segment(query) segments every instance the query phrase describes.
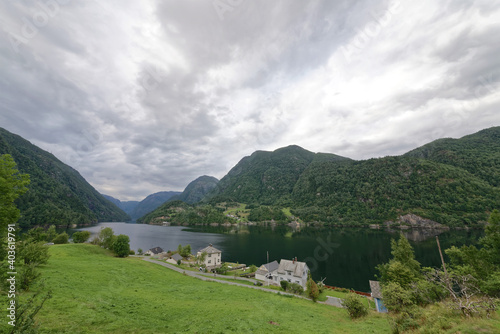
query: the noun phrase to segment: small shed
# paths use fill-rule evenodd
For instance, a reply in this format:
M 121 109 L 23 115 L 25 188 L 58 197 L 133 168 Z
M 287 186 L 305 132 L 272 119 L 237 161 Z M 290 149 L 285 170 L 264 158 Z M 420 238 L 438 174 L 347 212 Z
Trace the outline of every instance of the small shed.
M 372 281 L 370 280 L 369 282 L 371 290 L 371 297 L 374 299 L 377 311 L 377 312 L 382 313 L 388 313 L 387 309 L 384 304 L 383 301 L 381 290 L 380 283 L 379 281 Z

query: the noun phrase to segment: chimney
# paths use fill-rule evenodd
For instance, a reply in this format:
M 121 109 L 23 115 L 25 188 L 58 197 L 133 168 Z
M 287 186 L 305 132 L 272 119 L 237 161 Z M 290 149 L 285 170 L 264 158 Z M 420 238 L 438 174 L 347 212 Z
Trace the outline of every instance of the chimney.
M 293 265 L 295 262 L 295 258 L 292 258 Z
M 295 257 L 295 262 L 297 262 L 297 257 Z

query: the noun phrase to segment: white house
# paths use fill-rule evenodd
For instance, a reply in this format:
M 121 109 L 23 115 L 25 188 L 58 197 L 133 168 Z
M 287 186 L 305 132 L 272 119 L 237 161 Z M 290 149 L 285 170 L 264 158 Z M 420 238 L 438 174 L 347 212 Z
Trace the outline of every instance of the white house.
M 279 263 L 275 260 L 273 262 L 261 265 L 257 270 L 255 274 L 255 278 L 259 280 L 267 281 L 270 280 L 274 283 L 273 277 L 275 276 L 279 266 Z
M 285 280 L 291 283 L 296 283 L 301 285 L 305 290 L 309 271 L 308 265 L 304 262 L 297 261 L 297 258 L 293 258 L 295 259 L 289 260 L 281 259 L 280 263 L 275 276 L 273 274 L 273 280 L 278 283 L 283 280 Z
M 209 244 L 209 246 L 202 249 L 197 252 L 197 257 L 200 257 L 203 253 L 207 253 L 206 254 L 203 264 L 209 269 L 216 267 L 219 267 L 221 264 L 221 251 L 212 246 L 212 244 Z

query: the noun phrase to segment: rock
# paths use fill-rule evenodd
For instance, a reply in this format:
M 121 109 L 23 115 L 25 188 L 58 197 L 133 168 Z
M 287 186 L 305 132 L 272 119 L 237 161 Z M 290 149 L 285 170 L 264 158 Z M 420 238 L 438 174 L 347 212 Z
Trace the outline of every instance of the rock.
M 438 229 L 448 229 L 450 228 L 446 226 L 438 223 L 429 219 L 423 218 L 419 216 L 412 214 L 406 214 L 408 215 L 400 216 L 396 222 L 395 223 L 400 225 L 400 227 L 404 226 L 408 226 L 412 228 Z

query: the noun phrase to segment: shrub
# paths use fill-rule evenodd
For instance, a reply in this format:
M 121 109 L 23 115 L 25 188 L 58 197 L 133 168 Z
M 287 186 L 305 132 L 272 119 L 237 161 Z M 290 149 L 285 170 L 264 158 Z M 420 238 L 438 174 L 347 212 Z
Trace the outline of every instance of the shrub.
M 287 291 L 287 290 L 289 283 L 289 282 L 285 280 L 281 280 L 283 281 L 280 281 L 281 288 L 285 291 Z
M 56 244 L 64 244 L 68 243 L 69 237 L 67 233 L 65 232 L 63 232 L 59 234 L 53 239 L 53 243 Z
M 304 291 L 303 287 L 300 284 L 296 283 L 291 283 L 288 285 L 288 289 L 292 292 L 296 294 L 302 294 Z
M 129 252 L 129 255 L 135 255 L 136 254 L 134 250 L 131 249 Z
M 88 231 L 78 231 L 74 233 L 73 232 L 72 238 L 74 243 L 83 243 L 87 241 L 90 237 L 90 232 Z
M 349 316 L 353 319 L 359 318 L 367 315 L 368 313 L 368 308 L 362 300 L 362 297 L 356 294 L 357 293 L 350 292 L 342 301 L 342 305 L 348 312 Z

